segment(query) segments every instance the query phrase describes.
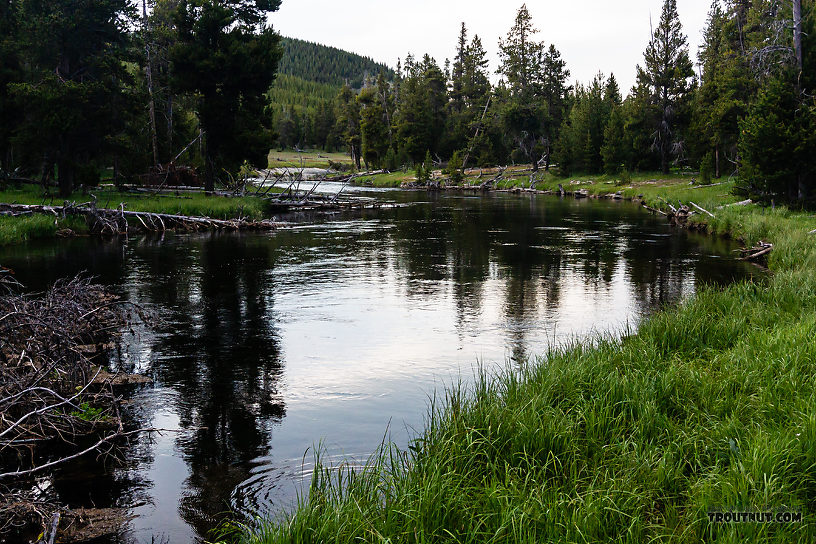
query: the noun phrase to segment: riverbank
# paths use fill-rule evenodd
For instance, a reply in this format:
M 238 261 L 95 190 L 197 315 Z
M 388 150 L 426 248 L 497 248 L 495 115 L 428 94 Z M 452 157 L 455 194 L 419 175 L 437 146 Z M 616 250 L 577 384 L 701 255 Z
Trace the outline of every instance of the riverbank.
M 364 470 L 317 468 L 308 497 L 304 497 L 293 516 L 238 531 L 233 540 L 256 543 L 337 541 L 418 542 L 571 542 L 620 541 L 812 542 L 816 533 L 816 235 L 807 234 L 816 227 L 814 215 L 745 205 L 714 209 L 735 201 L 727 184 L 696 189 L 688 180 L 662 184 L 644 181 L 639 185 L 582 184 L 589 192 L 619 192 L 663 208 L 666 201 L 692 201 L 714 213 L 694 215 L 689 221 L 710 232 L 742 239 L 747 246 L 762 240 L 775 244 L 767 262 L 773 274 L 761 281 L 737 283 L 723 289 L 705 289 L 679 306 L 656 315 L 625 339 L 602 339 L 594 346 L 577 345 L 550 353 L 522 369 L 481 377 L 471 390 L 451 389 L 430 409 L 426 428 L 407 453 L 384 446 Z M 787 513 L 799 522 L 787 523 L 716 523 L 708 513 L 734 512 Z
M 119 191 L 111 187 L 93 188 L 85 193 L 77 192 L 67 200 L 78 203 L 91 201 L 95 197 L 98 208 L 118 208 L 123 202 L 127 211 L 185 216 L 204 217 L 219 220 L 231 220 L 239 218 L 255 221 L 268 217 L 273 213 L 269 201 L 256 197 L 230 197 L 208 196 L 202 193 L 190 192 L 175 194 L 141 194 L 125 191 Z M 4 245 L 57 236 L 87 235 L 90 228 L 82 217 L 63 217 L 48 215 L 32 215 L 20 217 L 0 217 L 0 245 Z M 0 192 L 0 203 L 62 206 L 64 200 L 54 196 L 43 197 L 42 189 L 37 186 L 26 185 L 16 189 L 10 188 Z M 137 219 L 131 219 L 132 226 L 139 227 Z
M 112 187 L 99 187 L 85 192 L 77 192 L 68 200 L 77 203 L 88 202 L 95 197 L 98 208 L 118 208 L 123 202 L 127 211 L 184 216 L 205 217 L 218 220 L 232 220 L 240 218 L 253 221 L 269 218 L 281 211 L 271 201 L 253 196 L 239 197 L 208 196 L 200 192 L 184 192 L 176 194 L 152 194 L 148 192 L 119 191 Z M 714 205 L 725 200 L 737 201 L 730 196 L 733 181 L 711 187 L 691 186 L 689 178 L 643 174 L 636 175 L 625 185 L 615 178 L 589 176 L 570 179 L 558 178 L 549 173 L 541 173 L 534 192 L 558 194 L 560 184 L 567 192 L 586 191 L 592 196 L 619 191 L 629 200 L 641 196 L 648 205 L 658 207 L 663 204 L 656 197 L 668 195 L 677 199 L 695 198 L 701 206 Z M 0 246 L 33 240 L 63 236 L 90 235 L 90 229 L 81 217 L 56 217 L 51 215 L 14 217 L 0 216 Z M 25 185 L 18 188 L 8 188 L 0 192 L 0 203 L 61 206 L 64 200 L 54 195 L 44 196 L 41 187 Z M 354 183 L 379 187 L 401 187 L 413 181 L 413 173 L 395 172 L 359 178 Z M 529 176 L 522 167 L 513 167 L 505 171 L 506 178 L 491 186 L 498 191 L 532 191 L 529 187 Z M 481 178 L 490 179 L 499 170 L 470 170 L 463 189 L 449 187 L 445 190 L 475 190 Z M 135 217 L 129 220 L 135 231 L 143 226 Z M 283 191 L 282 187 L 272 191 Z

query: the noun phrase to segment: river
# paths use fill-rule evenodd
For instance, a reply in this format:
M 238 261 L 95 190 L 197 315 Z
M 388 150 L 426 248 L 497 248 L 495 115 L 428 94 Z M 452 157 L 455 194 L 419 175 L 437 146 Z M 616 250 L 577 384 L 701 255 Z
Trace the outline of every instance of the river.
M 133 237 L 127 240 L 74 239 L 33 243 L 0 249 L 0 264 L 13 268 L 29 290 L 40 290 L 56 279 L 86 271 L 130 301 L 150 311 L 152 318 L 125 336 L 122 348 L 113 354 L 113 366 L 149 375 L 155 383 L 134 390 L 127 411 L 132 426 L 172 430 L 137 440 L 121 449 L 126 463 L 100 465 L 91 458 L 63 469 L 49 485 L 56 497 L 72 506 L 124 507 L 135 516 L 116 537 L 99 542 L 198 542 L 231 510 L 244 515 L 279 515 L 292 505 L 313 466 L 314 447 L 321 449 L 323 462 L 362 461 L 386 438 L 404 447 L 421 429 L 430 397 L 447 383 L 470 380 L 479 364 L 491 370 L 515 365 L 564 342 L 630 332 L 645 316 L 692 294 L 703 285 L 723 285 L 758 273 L 756 269 L 735 259 L 730 242 L 675 229 L 629 202 L 561 199 L 547 196 L 481 195 L 363 190 L 368 197 L 410 204 L 400 208 L 334 215 L 265 234 L 193 234 Z

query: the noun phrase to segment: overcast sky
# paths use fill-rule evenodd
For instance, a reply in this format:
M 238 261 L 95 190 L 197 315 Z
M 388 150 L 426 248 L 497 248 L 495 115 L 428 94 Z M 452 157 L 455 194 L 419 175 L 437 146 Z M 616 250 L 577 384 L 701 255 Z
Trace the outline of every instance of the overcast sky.
M 394 67 L 398 58 L 404 58 L 409 51 L 420 57 L 427 52 L 442 66 L 446 58 L 453 58 L 460 24 L 464 20 L 471 35 L 479 34 L 491 61 L 491 72 L 498 67 L 498 40 L 506 35 L 523 0 L 510 1 L 452 0 L 283 0 L 282 7 L 269 18 L 276 29 L 283 35 L 326 44 L 367 56 Z M 650 19 L 657 24 L 663 0 L 531 0 L 526 3 L 539 32 L 537 40 L 555 44 L 566 60 L 574 81 L 587 82 L 600 70 L 607 75 L 613 71 L 625 95 L 635 80 L 635 64 L 642 63 L 642 55 L 650 37 Z M 677 0 L 678 10 L 694 63 L 711 0 Z

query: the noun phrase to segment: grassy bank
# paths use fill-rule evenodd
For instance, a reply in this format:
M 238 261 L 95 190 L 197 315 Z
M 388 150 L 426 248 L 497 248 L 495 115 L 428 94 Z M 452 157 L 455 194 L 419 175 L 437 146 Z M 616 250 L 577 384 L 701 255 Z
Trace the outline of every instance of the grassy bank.
M 75 193 L 67 200 L 79 203 L 87 202 L 92 199 L 91 194 L 97 197 L 97 207 L 116 208 L 123 202 L 126 210 L 158 213 L 209 217 L 215 219 L 231 219 L 239 217 L 250 219 L 259 219 L 270 216 L 264 200 L 253 197 L 229 198 L 193 193 L 185 193 L 177 195 L 159 195 L 139 194 L 118 191 L 112 188 L 95 188 L 88 191 L 89 194 Z M 86 233 L 88 229 L 83 220 L 79 218 L 56 219 L 49 216 L 32 216 L 30 217 L 0 217 L 0 245 L 21 242 L 33 239 L 53 237 L 60 231 L 68 229 L 78 234 Z M 56 196 L 44 196 L 41 188 L 35 186 L 27 185 L 17 189 L 11 188 L 0 192 L 0 203 L 63 205 L 64 200 Z
M 347 153 L 332 153 L 319 151 L 300 152 L 293 150 L 283 150 L 285 151 L 271 150 L 268 155 L 268 168 L 296 168 L 300 167 L 309 168 L 318 168 L 329 169 L 330 163 L 341 164 L 349 168 L 353 166 L 352 160 Z
M 407 453 L 385 446 L 363 471 L 317 468 L 309 496 L 301 501 L 294 516 L 238 532 L 235 540 L 247 543 L 348 542 L 530 542 L 813 542 L 816 537 L 816 236 L 806 234 L 816 226 L 813 215 L 751 207 L 716 210 L 716 218 L 706 218 L 709 231 L 743 238 L 749 244 L 761 238 L 776 243 L 768 262 L 773 274 L 758 283 L 744 282 L 721 289 L 706 289 L 677 307 L 652 317 L 626 340 L 606 339 L 591 347 L 578 345 L 550 353 L 525 368 L 481 377 L 471 389 L 453 388 L 430 412 L 424 433 Z M 800 523 L 718 523 L 709 521 L 708 511 L 802 511 Z M 685 182 L 638 192 L 671 199 L 690 189 L 701 206 L 732 201 L 725 186 L 692 190 Z
M 83 219 L 72 217 L 60 219 L 52 217 L 42 215 L 26 217 L 0 217 L 0 246 L 32 240 L 56 237 L 60 233 L 67 233 L 69 229 L 73 234 L 83 234 L 87 232 L 87 227 Z

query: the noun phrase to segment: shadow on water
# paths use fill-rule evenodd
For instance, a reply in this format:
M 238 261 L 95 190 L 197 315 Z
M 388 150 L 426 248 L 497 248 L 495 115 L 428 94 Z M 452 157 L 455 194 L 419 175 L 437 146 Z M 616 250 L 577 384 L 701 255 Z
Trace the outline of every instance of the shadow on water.
M 676 302 L 706 284 L 723 285 L 758 273 L 729 255 L 730 243 L 674 230 L 629 203 L 499 195 L 479 197 L 415 193 L 385 193 L 389 198 L 414 202 L 414 206 L 342 216 L 265 235 L 219 234 L 181 235 L 113 241 L 78 239 L 0 249 L 0 262 L 14 269 L 30 290 L 41 290 L 58 278 L 88 271 L 123 296 L 153 312 L 151 321 L 135 330 L 113 358 L 112 365 L 152 376 L 155 384 L 132 391 L 129 413 L 133 425 L 179 430 L 141 438 L 123 449 L 126 465 L 102 465 L 89 458 L 63 470 L 53 482 L 54 493 L 71 506 L 124 507 L 137 517 L 109 542 L 150 542 L 154 536 L 176 543 L 204 539 L 229 508 L 248 513 L 276 513 L 290 505 L 310 467 L 307 449 L 321 441 L 329 459 L 365 458 L 377 445 L 390 422 L 391 439 L 405 446 L 412 428 L 420 427 L 430 393 L 445 382 L 470 376 L 476 361 L 500 365 L 509 360 L 522 361 L 556 343 L 604 332 L 618 334 L 655 310 Z

